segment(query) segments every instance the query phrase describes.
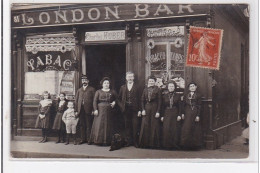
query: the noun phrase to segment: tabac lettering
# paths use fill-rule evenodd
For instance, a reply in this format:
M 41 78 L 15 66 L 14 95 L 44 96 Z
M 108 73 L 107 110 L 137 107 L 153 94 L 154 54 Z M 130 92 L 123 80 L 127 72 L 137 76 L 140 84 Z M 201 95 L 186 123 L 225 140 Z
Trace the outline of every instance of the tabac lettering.
M 56 65 L 61 66 L 61 59 L 59 54 L 58 56 L 54 63 L 52 64 L 54 65 L 58 64 Z
M 35 71 L 43 70 L 43 68 L 50 67 L 55 67 L 55 69 L 64 70 L 70 70 L 70 69 L 72 65 L 72 61 L 70 59 L 66 59 L 62 61 L 60 54 L 59 56 L 58 54 L 56 60 L 51 54 L 47 54 L 43 57 L 45 58 L 38 56 L 35 58 L 31 58 L 27 61 L 27 65 L 32 71 L 37 70 Z M 36 68 L 35 65 L 35 61 L 36 63 Z
M 46 65 L 48 65 L 52 64 L 52 55 L 48 54 L 46 56 L 45 54 Z
M 44 65 L 43 61 L 39 58 L 41 57 L 37 57 L 37 68 L 42 65 Z

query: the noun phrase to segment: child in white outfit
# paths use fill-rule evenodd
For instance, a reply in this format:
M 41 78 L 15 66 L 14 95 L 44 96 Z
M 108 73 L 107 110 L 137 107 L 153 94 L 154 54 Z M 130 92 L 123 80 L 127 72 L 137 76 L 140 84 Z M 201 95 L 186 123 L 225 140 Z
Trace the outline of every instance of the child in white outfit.
M 65 145 L 68 145 L 69 143 L 70 134 L 72 134 L 73 139 L 74 141 L 74 145 L 76 145 L 76 127 L 78 122 L 78 118 L 76 112 L 75 114 L 74 106 L 73 102 L 69 101 L 71 102 L 68 102 L 68 108 L 64 113 L 62 117 L 62 119 L 64 122 L 66 126 L 67 135 L 67 139 Z

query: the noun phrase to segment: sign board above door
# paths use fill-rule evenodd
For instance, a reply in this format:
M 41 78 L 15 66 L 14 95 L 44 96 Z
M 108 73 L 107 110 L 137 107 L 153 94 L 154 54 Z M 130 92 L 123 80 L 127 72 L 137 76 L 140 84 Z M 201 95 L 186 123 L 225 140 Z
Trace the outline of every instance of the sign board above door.
M 102 31 L 90 32 L 86 32 L 85 35 L 85 42 L 89 42 L 106 41 L 121 41 L 125 40 L 126 36 L 125 38 L 125 30 L 114 30 L 112 31 Z
M 27 11 L 17 11 L 12 13 L 12 17 L 11 24 L 12 28 L 20 28 L 35 27 L 52 26 L 63 25 L 82 24 L 100 23 L 109 22 L 120 22 L 142 20 L 158 19 L 163 18 L 169 18 L 186 17 L 195 16 L 210 15 L 210 5 L 206 4 L 143 4 L 120 4 L 100 5 L 76 4 L 72 7 L 67 7 L 57 6 L 57 8 L 47 9 L 49 8 Z

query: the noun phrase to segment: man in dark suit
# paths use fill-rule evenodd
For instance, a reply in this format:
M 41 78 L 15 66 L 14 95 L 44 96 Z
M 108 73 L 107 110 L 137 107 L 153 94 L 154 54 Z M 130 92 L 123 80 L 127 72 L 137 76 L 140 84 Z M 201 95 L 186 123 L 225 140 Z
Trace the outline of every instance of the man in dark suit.
M 120 108 L 124 116 L 125 130 L 126 137 L 125 138 L 126 142 L 126 146 L 130 146 L 130 145 L 134 144 L 135 147 L 138 147 L 138 136 L 140 128 L 140 124 L 141 118 L 140 120 L 141 115 L 140 106 L 140 99 L 141 95 L 136 84 L 134 82 L 134 73 L 130 72 L 126 72 L 126 81 L 127 81 L 125 85 L 121 86 L 119 93 L 118 102 Z
M 93 111 L 93 102 L 95 91 L 94 87 L 88 86 L 89 82 L 87 76 L 83 75 L 81 78 L 83 86 L 77 90 L 75 101 L 75 110 L 79 117 L 80 133 L 81 141 L 80 139 L 79 145 L 85 143 L 89 140 L 91 130 L 93 119 L 92 113 Z

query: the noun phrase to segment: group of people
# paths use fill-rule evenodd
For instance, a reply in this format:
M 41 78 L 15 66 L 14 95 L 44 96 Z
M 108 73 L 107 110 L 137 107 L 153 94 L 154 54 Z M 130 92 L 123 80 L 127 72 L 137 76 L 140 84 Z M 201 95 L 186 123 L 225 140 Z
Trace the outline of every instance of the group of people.
M 126 146 L 134 145 L 139 148 L 152 148 L 157 149 L 161 148 L 168 149 L 199 149 L 202 145 L 202 133 L 200 119 L 201 98 L 197 90 L 197 86 L 194 82 L 189 84 L 187 94 L 181 95 L 176 92 L 177 86 L 175 82 L 170 80 L 167 84 L 166 92 L 156 86 L 156 78 L 153 76 L 149 76 L 147 85 L 141 94 L 139 87 L 134 81 L 134 72 L 126 72 L 126 84 L 121 87 L 118 95 L 111 87 L 111 83 L 109 77 L 105 77 L 100 81 L 101 89 L 97 90 L 87 84 L 90 84 L 86 75 L 82 76 L 82 86 L 76 93 L 75 101 L 67 101 L 65 93 L 61 93 L 56 104 L 56 114 L 52 129 L 58 130 L 58 139 L 56 143 L 63 142 L 65 128 L 67 135 L 65 144 L 69 144 L 70 135 L 72 137 L 76 146 L 84 143 L 107 146 L 111 144 L 112 137 L 114 133 L 113 128 L 117 122 L 114 117 L 118 113 L 115 109 L 119 107 L 124 120 L 124 126 L 122 134 L 124 138 Z M 48 129 L 50 129 L 50 108 L 53 104 L 49 92 L 43 92 L 44 99 L 40 101 L 39 108 L 39 115 L 36 122 L 36 128 L 42 128 L 43 139 L 39 142 L 47 142 Z M 76 143 L 76 131 L 77 123 L 79 127 L 80 141 Z

